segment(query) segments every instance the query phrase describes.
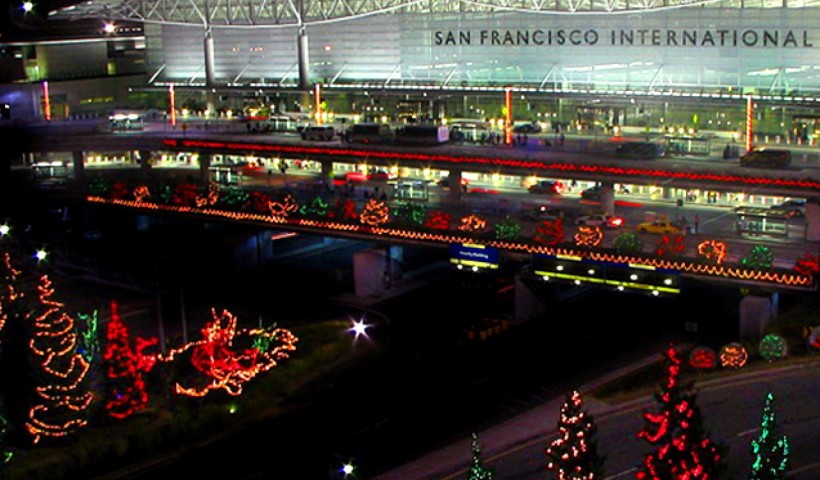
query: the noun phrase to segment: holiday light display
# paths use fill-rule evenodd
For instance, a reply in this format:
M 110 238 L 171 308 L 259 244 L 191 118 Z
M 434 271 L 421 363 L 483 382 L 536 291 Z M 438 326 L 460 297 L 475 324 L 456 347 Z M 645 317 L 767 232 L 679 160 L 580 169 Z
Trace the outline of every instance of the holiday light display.
M 215 390 L 223 390 L 230 395 L 236 396 L 242 393 L 243 385 L 260 374 L 278 366 L 279 361 L 289 357 L 290 353 L 296 349 L 295 345 L 298 340 L 288 329 L 274 328 L 237 329 L 237 319 L 226 309 L 219 315 L 211 309 L 212 320 L 202 330 L 202 339 L 172 350 L 167 355 L 157 358 L 165 362 L 172 361 L 184 354 L 189 354 L 192 367 L 205 376 L 205 380 L 194 386 L 187 386 L 177 383 L 175 387 L 176 393 L 187 396 L 202 397 Z
M 742 265 L 757 269 L 771 269 L 773 262 L 773 254 L 770 249 L 771 248 L 761 245 L 754 245 L 749 254 L 741 259 L 741 263 Z
M 771 333 L 764 336 L 761 340 L 759 346 L 759 352 L 762 358 L 769 362 L 782 359 L 788 354 L 788 346 L 786 340 L 780 335 Z
M 614 247 L 619 254 L 631 252 L 639 252 L 643 250 L 643 240 L 634 232 L 622 232 L 614 239 Z
M 820 256 L 806 253 L 801 258 L 797 260 L 794 269 L 797 272 L 802 275 L 810 276 L 820 274 Z
M 134 189 L 133 194 L 134 199 L 138 202 L 143 202 L 147 200 L 151 195 L 148 187 L 144 185 L 140 185 Z
M 719 356 L 722 367 L 731 368 L 741 368 L 746 365 L 748 358 L 748 354 L 745 348 L 742 344 L 735 342 L 722 346 Z
M 816 326 L 810 330 L 807 340 L 808 340 L 809 346 L 815 349 L 820 350 L 820 326 Z
M 448 213 L 437 210 L 432 212 L 428 215 L 427 219 L 424 223 L 424 226 L 436 230 L 449 230 L 452 220 L 452 216 Z
M 266 194 L 256 191 L 252 191 L 249 196 L 249 207 L 252 211 L 260 213 L 271 213 L 271 198 Z
M 329 205 L 321 196 L 317 196 L 309 203 L 303 204 L 299 209 L 299 213 L 303 215 L 309 216 L 313 216 L 324 217 L 328 214 L 329 210 Z
M 482 232 L 487 224 L 484 220 L 475 216 L 464 217 L 457 229 L 466 234 L 435 233 L 397 228 L 380 228 L 342 223 L 346 220 L 357 218 L 355 204 L 349 199 L 339 199 L 333 210 L 328 216 L 332 219 L 327 221 L 299 218 L 283 218 L 253 212 L 239 212 L 210 208 L 198 209 L 186 206 L 167 205 L 118 199 L 107 199 L 89 196 L 86 201 L 153 211 L 161 211 L 180 214 L 194 214 L 235 221 L 259 222 L 281 226 L 285 224 L 316 229 L 317 233 L 324 233 L 328 230 L 353 232 L 399 239 L 449 244 L 458 243 L 480 243 L 496 248 L 522 253 L 555 255 L 561 253 L 584 256 L 594 261 L 643 265 L 653 268 L 678 271 L 692 274 L 747 281 L 761 282 L 796 287 L 811 287 L 814 282 L 813 277 L 793 272 L 769 271 L 741 266 L 719 265 L 710 265 L 685 259 L 661 258 L 632 253 L 614 253 L 589 250 L 578 250 L 522 240 L 512 241 L 497 239 L 476 238 L 474 234 Z M 268 198 L 263 194 L 252 191 L 249 204 L 255 204 L 254 198 Z M 266 201 L 262 212 L 269 209 Z
M 702 370 L 710 370 L 716 368 L 717 364 L 717 354 L 712 348 L 705 346 L 700 346 L 695 348 L 690 352 L 689 359 L 689 364 L 692 368 Z
M 421 225 L 426 224 L 425 219 L 427 212 L 426 206 L 422 204 L 413 202 L 403 202 L 393 212 L 394 217 L 405 221 L 412 225 Z
M 561 408 L 558 423 L 558 436 L 550 444 L 545 452 L 548 460 L 546 466 L 547 470 L 554 472 L 556 480 L 593 480 L 602 478 L 602 468 L 604 459 L 598 455 L 596 433 L 597 429 L 593 416 L 585 410 L 580 392 L 574 391 L 569 393 Z
M 79 335 L 77 352 L 81 354 L 88 363 L 92 363 L 100 348 L 98 338 L 98 312 L 96 309 L 90 314 L 77 313 Z
M 192 206 L 196 205 L 196 200 L 200 193 L 200 189 L 199 185 L 187 183 L 180 183 L 174 189 L 171 198 L 171 203 L 175 205 L 186 206 Z
M 774 396 L 772 392 L 768 392 L 764 404 L 762 421 L 760 425 L 758 438 L 752 440 L 751 445 L 752 460 L 751 473 L 748 480 L 785 480 L 788 465 L 789 447 L 789 441 L 786 435 L 780 434 L 774 410 Z
M 487 227 L 486 220 L 476 215 L 468 215 L 460 219 L 460 223 L 457 229 L 464 232 L 479 232 L 485 230 Z
M 350 159 L 357 161 L 361 158 L 370 158 L 374 160 L 386 160 L 393 164 L 397 161 L 412 162 L 427 166 L 439 164 L 439 168 L 447 169 L 447 165 L 460 165 L 469 164 L 545 172 L 542 176 L 565 176 L 577 173 L 625 178 L 615 183 L 630 183 L 629 177 L 655 178 L 659 180 L 686 180 L 706 185 L 718 185 L 727 183 L 754 186 L 767 186 L 805 190 L 820 190 L 820 181 L 810 179 L 772 178 L 720 173 L 662 170 L 658 168 L 628 167 L 603 164 L 580 163 L 561 161 L 550 162 L 540 159 L 522 159 L 514 158 L 458 156 L 412 152 L 362 150 L 351 148 L 260 143 L 191 139 L 167 138 L 162 141 L 163 145 L 173 149 L 200 151 L 214 150 L 265 153 L 276 156 L 318 155 Z
M 554 220 L 545 220 L 535 229 L 534 242 L 549 245 L 556 245 L 564 240 L 564 234 L 563 221 L 560 217 Z
M 661 384 L 661 390 L 654 395 L 661 409 L 658 413 L 645 412 L 643 416 L 645 420 L 645 426 L 637 435 L 656 448 L 644 456 L 644 460 L 635 477 L 639 480 L 667 480 L 672 479 L 705 480 L 716 479 L 722 456 L 720 452 L 722 448 L 711 440 L 703 430 L 701 414 L 696 402 L 696 395 L 690 391 L 688 385 L 682 385 L 680 380 L 681 362 L 674 347 L 669 347 L 664 351 L 666 377 Z
M 359 220 L 364 224 L 374 226 L 382 225 L 388 222 L 389 218 L 389 208 L 385 202 L 374 200 L 376 199 L 370 199 L 364 207 L 360 215 Z
M 211 182 L 208 185 L 207 193 L 203 194 L 197 194 L 194 200 L 195 207 L 200 207 L 211 206 L 216 205 L 219 199 L 220 191 L 218 184 Z
M 577 233 L 573 237 L 576 245 L 582 247 L 595 247 L 601 245 L 604 235 L 600 228 L 596 226 L 589 226 L 583 225 L 578 227 Z
M 77 336 L 74 319 L 66 313 L 64 304 L 51 299 L 54 292 L 51 281 L 43 274 L 37 287 L 38 297 L 25 319 L 32 321 L 32 334 L 29 344 L 29 349 L 35 365 L 39 365 L 39 372 L 34 374 L 36 402 L 29 410 L 25 426 L 35 445 L 44 437 L 63 437 L 74 433 L 88 423 L 84 416 L 93 398 L 92 392 L 82 390 L 82 384 L 90 365 L 77 351 Z
M 495 232 L 496 238 L 504 240 L 512 240 L 518 236 L 522 228 L 520 224 L 507 215 L 505 218 L 495 225 Z
M 122 419 L 146 408 L 149 400 L 144 379 L 144 374 L 150 371 L 156 363 L 156 355 L 148 355 L 144 353 L 145 349 L 157 344 L 157 338 L 144 339 L 137 336 L 132 347 L 129 331 L 118 312 L 118 305 L 113 300 L 110 304 L 111 316 L 107 326 L 106 338 L 107 340 L 103 358 L 106 368 L 106 375 L 108 380 L 106 410 L 112 418 Z
M 482 458 L 481 449 L 478 441 L 478 437 L 476 433 L 472 433 L 471 452 L 471 462 L 468 474 L 468 480 L 491 480 L 493 476 L 491 470 L 485 467 L 484 467 Z
M 11 258 L 9 252 L 4 252 L 2 262 L 3 273 L 2 277 L 3 283 L 3 289 L 0 293 L 0 331 L 9 320 L 19 320 L 23 316 L 19 307 L 19 303 L 23 296 L 23 294 L 17 290 L 17 278 L 22 272 L 15 269 L 11 262 Z
M 683 236 L 678 234 L 663 234 L 658 238 L 656 246 L 656 254 L 661 257 L 679 255 L 684 251 L 685 247 Z
M 711 260 L 716 264 L 721 264 L 726 256 L 727 247 L 725 242 L 721 242 L 714 240 L 707 240 L 700 243 L 697 248 L 699 255 L 707 259 Z
M 112 186 L 109 193 L 112 199 L 128 199 L 133 193 L 124 182 L 115 182 Z
M 299 205 L 295 198 L 292 194 L 286 194 L 282 200 L 278 201 L 270 201 L 268 204 L 271 215 L 275 217 L 279 216 L 282 217 L 286 217 L 299 210 Z

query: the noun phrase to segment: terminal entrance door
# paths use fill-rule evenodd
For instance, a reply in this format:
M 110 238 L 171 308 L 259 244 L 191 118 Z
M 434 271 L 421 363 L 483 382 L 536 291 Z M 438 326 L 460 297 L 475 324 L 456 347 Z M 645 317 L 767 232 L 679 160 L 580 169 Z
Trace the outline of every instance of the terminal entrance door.
M 795 143 L 803 145 L 816 145 L 818 137 L 820 137 L 820 115 L 803 114 L 805 115 L 794 115 L 792 123 L 792 137 Z

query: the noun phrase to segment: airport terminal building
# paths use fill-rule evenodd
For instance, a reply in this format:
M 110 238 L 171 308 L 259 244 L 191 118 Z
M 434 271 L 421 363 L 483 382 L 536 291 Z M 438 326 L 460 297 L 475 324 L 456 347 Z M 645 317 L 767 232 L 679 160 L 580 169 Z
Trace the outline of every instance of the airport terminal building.
M 733 0 L 721 1 L 555 0 L 540 2 L 517 0 L 368 0 L 361 1 L 277 0 L 146 2 L 134 0 L 97 0 L 54 12 L 50 21 L 67 21 L 79 17 L 141 25 L 140 35 L 122 36 L 102 32 L 90 42 L 40 44 L 35 50 L 41 73 L 57 62 L 65 68 L 99 62 L 101 74 L 88 81 L 126 81 L 124 97 L 164 101 L 171 86 L 183 97 L 211 112 L 243 109 L 254 105 L 276 112 L 313 109 L 311 97 L 317 84 L 330 112 L 385 116 L 393 121 L 448 118 L 492 118 L 501 116 L 505 88 L 512 91 L 515 120 L 537 120 L 568 128 L 610 128 L 614 125 L 659 128 L 676 125 L 705 130 L 742 131 L 748 96 L 755 101 L 756 128 L 794 142 L 813 142 L 820 130 L 820 2 L 816 0 Z M 138 74 L 110 66 L 112 52 L 138 59 Z M 32 88 L 49 79 L 52 96 L 60 89 L 61 78 L 27 78 Z M 65 92 L 68 111 L 77 111 L 83 100 Z

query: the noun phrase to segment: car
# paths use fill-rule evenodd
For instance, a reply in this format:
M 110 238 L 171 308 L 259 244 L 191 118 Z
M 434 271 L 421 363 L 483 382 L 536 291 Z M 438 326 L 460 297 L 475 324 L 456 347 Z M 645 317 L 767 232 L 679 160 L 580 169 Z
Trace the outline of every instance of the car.
M 303 140 L 312 141 L 331 141 L 337 134 L 336 130 L 333 126 L 327 125 L 312 125 L 305 128 L 301 131 L 301 136 Z
M 581 198 L 587 200 L 591 200 L 600 201 L 601 197 L 601 185 L 597 185 L 586 189 L 581 192 Z
M 374 181 L 386 181 L 394 179 L 397 176 L 386 170 L 379 169 L 377 170 L 371 170 L 367 175 L 367 180 Z
M 580 226 L 589 226 L 613 228 L 617 228 L 623 226 L 625 223 L 625 219 L 621 216 L 606 214 L 591 214 L 589 215 L 583 215 L 575 219 L 575 225 Z
M 559 181 L 541 180 L 532 185 L 528 187 L 528 192 L 536 194 L 551 194 L 555 195 L 560 194 L 565 191 L 565 187 L 563 183 Z
M 536 122 L 529 122 L 531 123 L 526 123 L 515 125 L 512 129 L 514 133 L 528 133 L 526 134 L 535 133 L 540 133 L 541 129 L 540 125 Z
M 565 216 L 565 212 L 549 205 L 538 205 L 531 211 L 526 214 L 526 217 L 532 220 L 541 221 L 549 220 L 553 221 L 560 218 L 563 219 Z
M 636 226 L 636 230 L 641 233 L 664 234 L 680 234 L 681 230 L 679 226 L 676 225 L 667 219 L 658 219 L 654 221 L 641 223 Z
M 440 179 L 437 183 L 440 187 L 447 188 L 448 188 L 450 184 L 450 180 L 449 177 L 443 177 L 445 178 Z M 470 183 L 468 179 L 462 177 L 460 181 L 462 188 L 466 188 Z

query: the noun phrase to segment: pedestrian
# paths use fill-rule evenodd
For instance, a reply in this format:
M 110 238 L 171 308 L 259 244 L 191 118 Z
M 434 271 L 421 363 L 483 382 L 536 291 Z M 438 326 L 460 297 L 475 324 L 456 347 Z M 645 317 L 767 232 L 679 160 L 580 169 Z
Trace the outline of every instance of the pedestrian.
M 694 216 L 693 222 L 694 226 L 694 233 L 699 233 L 699 227 L 700 219 L 698 214 L 696 213 Z
M 267 183 L 269 187 L 271 184 L 272 176 L 273 172 L 272 169 L 269 168 L 267 171 Z

